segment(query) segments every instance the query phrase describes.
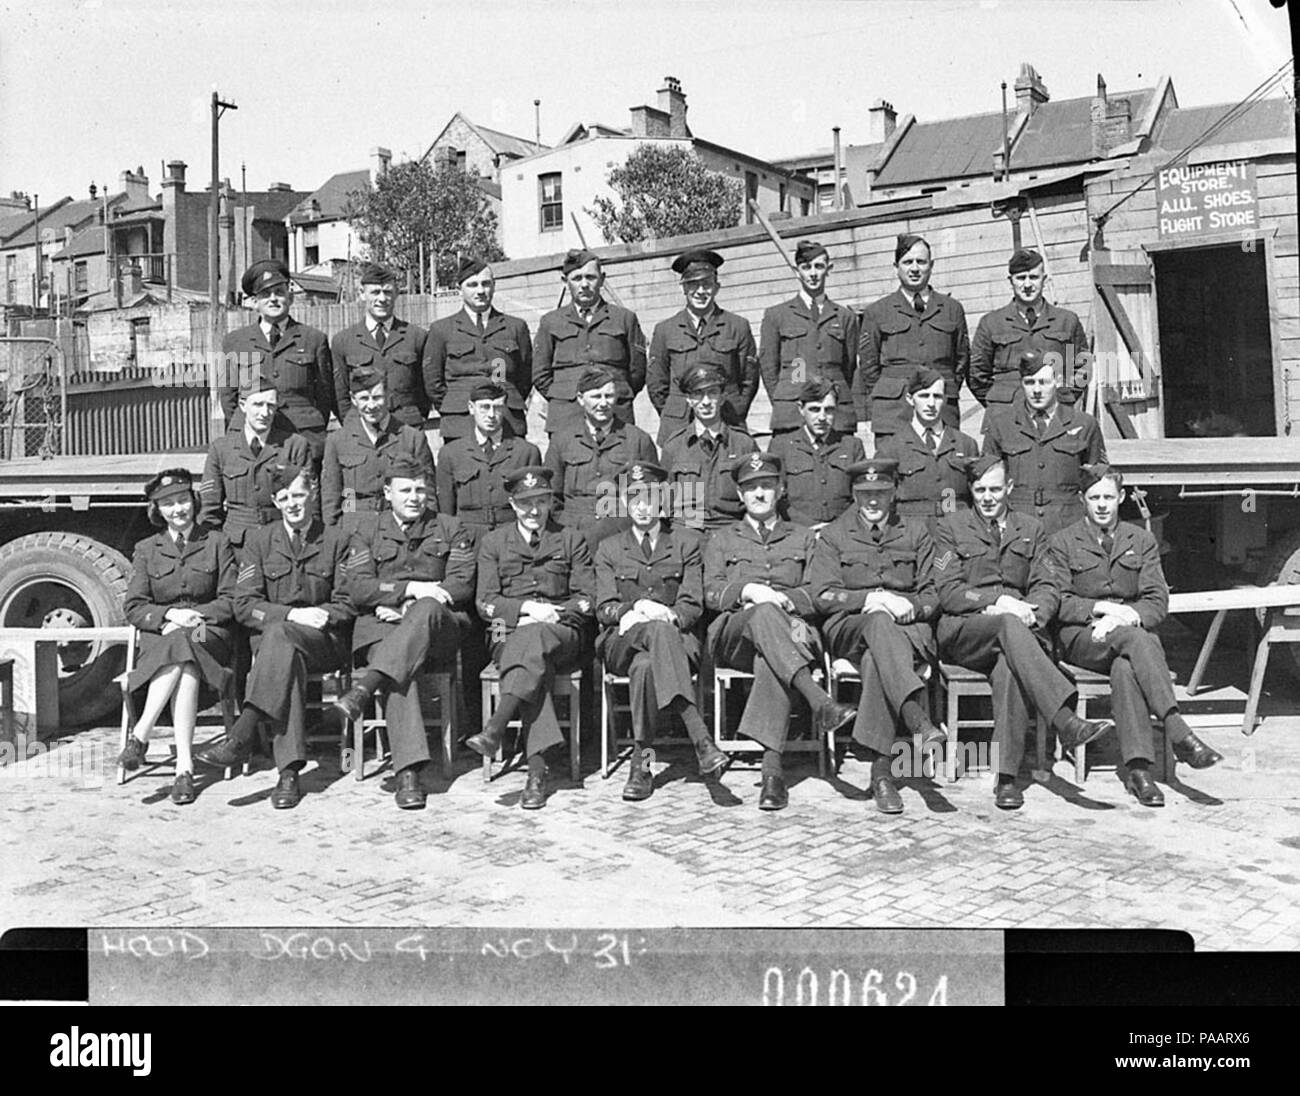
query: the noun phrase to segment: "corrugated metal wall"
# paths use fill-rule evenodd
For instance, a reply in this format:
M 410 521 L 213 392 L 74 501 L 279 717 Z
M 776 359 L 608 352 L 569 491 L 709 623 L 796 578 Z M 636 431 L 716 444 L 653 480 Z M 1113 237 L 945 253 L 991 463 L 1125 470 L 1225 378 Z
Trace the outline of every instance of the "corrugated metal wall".
M 205 389 L 160 388 L 150 385 L 118 388 L 105 387 L 68 394 L 64 452 L 68 455 L 99 455 L 181 451 L 203 451 L 207 448 L 209 431 L 208 394 Z

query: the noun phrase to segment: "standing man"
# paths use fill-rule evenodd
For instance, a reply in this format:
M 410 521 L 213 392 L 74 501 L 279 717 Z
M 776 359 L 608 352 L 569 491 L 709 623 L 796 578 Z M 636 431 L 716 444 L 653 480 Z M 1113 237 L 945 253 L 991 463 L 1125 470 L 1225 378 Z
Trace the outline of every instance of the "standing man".
M 616 417 L 617 383 L 612 373 L 598 366 L 586 368 L 576 382 L 577 406 L 581 409 L 582 419 L 552 433 L 544 464 L 552 473 L 551 486 L 555 495 L 554 517 L 563 526 L 584 531 L 592 552 L 603 537 L 627 527 L 627 519 L 620 514 L 615 487 L 619 471 L 635 460 L 655 462 L 659 455 L 652 439 L 641 429 Z
M 428 492 L 424 465 L 401 457 L 387 467 L 384 490 L 389 510 L 369 517 L 352 535 L 347 562 L 350 595 L 358 612 L 351 648 L 367 667 L 355 677 L 353 686 L 334 703 L 349 720 L 360 720 L 375 691 L 386 690 L 385 715 L 396 781 L 395 802 L 399 809 L 423 809 L 427 799 L 420 777 L 430 758 L 417 677 L 425 666 L 445 668 L 454 665 L 476 580 L 472 536 L 451 517 L 426 511 Z M 440 703 L 452 703 L 454 698 L 443 696 Z
M 477 601 L 478 614 L 488 623 L 492 657 L 500 671 L 500 705 L 479 734 L 471 735 L 466 744 L 484 756 L 495 756 L 510 720 L 518 717 L 523 723 L 528 776 L 520 806 L 525 810 L 541 809 L 548 799 L 546 751 L 563 741 L 550 692 L 555 674 L 569 672 L 591 653 L 593 637 L 594 572 L 586 540 L 576 529 L 563 527 L 551 520 L 552 470 L 542 467 L 528 467 L 509 473 L 506 482 L 516 520 L 489 533 L 480 544 Z
M 686 308 L 655 326 L 651 342 L 646 385 L 652 403 L 661 416 L 656 442 L 662 447 L 670 437 L 689 425 L 687 401 L 681 387 L 682 379 L 698 365 L 710 365 L 720 372 L 724 381 L 723 420 L 729 425 L 743 427 L 759 383 L 758 353 L 747 321 L 716 306 L 719 284 L 717 272 L 724 260 L 712 250 L 695 250 L 682 253 L 671 266 L 680 277 Z
M 834 387 L 828 380 L 808 381 L 798 392 L 798 405 L 803 428 L 774 437 L 769 451 L 783 459 L 786 479 L 785 506 L 790 520 L 816 531 L 845 512 L 854 499 L 847 468 L 865 458 L 863 443 L 856 435 L 840 433 L 833 425 L 838 403 Z
M 788 734 L 792 697 L 802 695 L 813 711 L 813 732 L 828 736 L 854 718 L 854 708 L 836 703 L 813 679 L 812 672 L 820 663 L 821 647 L 813 622 L 818 615 L 804 574 L 817 539 L 809 529 L 780 520 L 776 509 L 781 490 L 782 463 L 777 456 L 756 452 L 741 458 L 731 470 L 745 508 L 745 518 L 713 533 L 704 551 L 705 605 L 717 613 L 706 638 L 714 664 L 753 673 L 754 679 L 738 730 L 764 746 L 759 810 L 781 810 L 789 804 L 781 757 Z
M 917 669 L 934 657 L 933 623 L 938 607 L 932 571 L 933 543 L 922 522 L 900 517 L 894 510 L 897 462 L 877 457 L 859 462 L 850 469 L 856 505 L 821 531 L 809 570 L 809 585 L 818 608 L 829 615 L 823 628 L 832 657 L 844 657 L 860 666 L 861 696 L 853 731 L 853 740 L 865 748 L 871 760 L 871 789 L 878 811 L 897 814 L 904 810 L 890 762 L 897 731 L 920 737 L 922 751 L 942 747 L 947 732 L 931 723 L 926 707 L 925 684 Z
M 894 256 L 899 288 L 870 305 L 862 313 L 857 399 L 861 402 L 866 395 L 872 430 L 877 437 L 895 431 L 912 416 L 904 401 L 905 388 L 918 368 L 936 371 L 944 381 L 947 398 L 942 410 L 943 423 L 956 429 L 960 424 L 959 394 L 962 383 L 966 381 L 970 359 L 970 344 L 964 307 L 953 298 L 934 290 L 930 284 L 934 263 L 928 242 L 918 235 L 903 234 L 898 237 Z
M 904 516 L 924 519 L 933 537 L 938 517 L 970 506 L 970 491 L 966 473 L 967 467 L 979 454 L 978 444 L 973 438 L 943 421 L 948 381 L 936 370 L 922 366 L 908 378 L 905 399 L 911 417 L 893 432 L 876 435 L 877 455 L 895 460 L 898 465 L 897 511 Z
M 293 298 L 288 269 L 281 261 L 266 259 L 251 264 L 240 282 L 245 297 L 259 313 L 259 321 L 228 333 L 223 340 L 222 349 L 226 368 L 219 396 L 229 432 L 242 426 L 236 414 L 239 395 L 245 380 L 255 374 L 279 394 L 279 408 L 295 431 L 307 441 L 315 468 L 319 468 L 324 449 L 326 425 L 335 406 L 329 345 L 325 333 L 294 320 L 290 314 Z
M 858 366 L 859 323 L 855 312 L 830 300 L 826 293 L 827 279 L 833 265 L 824 244 L 806 240 L 799 243 L 795 253 L 799 290 L 793 299 L 766 310 L 761 327 L 760 372 L 772 404 L 771 429 L 774 437 L 803 427 L 797 407 L 797 394 L 809 380 L 826 379 L 834 385 L 838 402 L 833 426 L 844 433 L 853 433 L 859 422 L 866 422 L 868 415 L 865 398 L 855 397 L 853 386 Z
M 532 340 L 526 321 L 494 309 L 495 281 L 491 267 L 480 258 L 467 258 L 460 265 L 457 277 L 463 304 L 460 310 L 431 324 L 423 362 L 424 384 L 441 417 L 439 427 L 443 443 L 468 436 L 472 428 L 471 416 L 466 410 L 472 391 L 483 382 L 492 382 L 506 389 L 506 430 L 521 439 L 527 435 L 526 408 L 532 385 Z
M 984 456 L 968 469 L 975 507 L 949 513 L 937 523 L 934 570 L 941 612 L 936 629 L 940 658 L 988 676 L 990 680 L 998 770 L 994 804 L 1003 810 L 1019 809 L 1024 795 L 1016 783 L 1032 709 L 1051 723 L 1063 748 L 1074 749 L 1108 732 L 1113 723 L 1080 720 L 1074 709 L 1077 692 L 1050 656 L 1046 626 L 1054 617 L 1059 601 L 1047 555 L 1047 539 L 1038 519 L 1010 510 L 1008 503 L 1009 482 L 1005 465 L 995 456 Z
M 603 541 L 596 552 L 597 622 L 606 626 L 596 645 L 609 672 L 628 676 L 634 743 L 624 800 L 637 801 L 650 797 L 654 784 L 644 748 L 653 741 L 656 723 L 664 712 L 678 715 L 694 746 L 701 776 L 717 772 L 728 763 L 726 755 L 715 746 L 697 706 L 693 675 L 699 664 L 700 646 L 694 631 L 702 612 L 702 561 L 699 535 L 664 520 L 667 497 L 667 472 L 653 462 L 634 462 L 621 472 L 622 500 L 633 527 Z
M 575 401 L 579 377 L 591 366 L 603 367 L 614 377 L 616 385 L 615 415 L 626 424 L 634 423 L 633 399 L 644 386 L 646 377 L 646 345 L 636 314 L 604 300 L 601 293 L 606 279 L 599 259 L 587 250 L 570 250 L 563 261 L 560 272 L 571 303 L 546 314 L 540 322 L 535 343 L 535 387 L 548 400 L 546 428 L 550 436 L 581 420 L 583 414 Z
M 1024 352 L 1033 351 L 1055 366 L 1055 372 L 1067 380 L 1062 392 L 1063 401 L 1072 403 L 1087 386 L 1086 370 L 1079 357 L 1088 351 L 1087 335 L 1076 313 L 1047 302 L 1043 296 L 1047 281 L 1043 257 L 1035 250 L 1023 249 L 1015 251 L 1008 264 L 1008 278 L 1014 295 L 1008 305 L 983 315 L 977 327 L 971 350 L 969 385 L 972 393 L 988 410 L 1015 402 L 1018 392 L 1018 365 Z M 1046 359 L 1047 354 L 1059 355 L 1059 359 Z M 990 419 L 985 417 L 986 431 Z
M 1112 707 L 1127 775 L 1126 786 L 1143 806 L 1162 807 L 1165 799 L 1148 771 L 1155 754 L 1150 717 L 1159 719 L 1176 758 L 1198 769 L 1211 766 L 1223 758 L 1194 735 L 1178 708 L 1163 647 L 1154 631 L 1168 614 L 1168 591 L 1155 538 L 1143 528 L 1117 520 L 1124 492 L 1121 473 L 1102 463 L 1086 468 L 1080 484 L 1086 516 L 1051 537 L 1048 554 L 1061 601 L 1057 616 L 1058 641 L 1066 661 L 1110 676 Z
M 731 471 L 740 457 L 758 450 L 757 442 L 740 428 L 727 425 L 723 418 L 725 377 L 714 365 L 694 366 L 679 382 L 692 420 L 665 444 L 662 463 L 671 478 L 674 516 L 690 529 L 707 532 L 735 523 L 744 512 Z
M 273 809 L 293 809 L 301 799 L 297 775 L 306 763 L 306 676 L 346 668 L 348 660 L 348 627 L 356 615 L 346 591 L 346 537 L 325 527 L 314 512 L 315 481 L 309 468 L 277 465 L 269 473 L 274 503 L 282 519 L 253 531 L 247 539 L 244 560 L 239 572 L 235 606 L 236 619 L 252 632 L 253 667 L 247 678 L 243 706 L 227 740 L 198 752 L 195 760 L 222 768 L 237 766 L 251 756 L 259 722 L 272 729 L 274 758 L 280 777 L 270 799 Z
M 984 453 L 1002 457 L 1007 466 L 1009 478 L 1013 483 L 1010 499 L 1011 507 L 1039 518 L 1049 535 L 1082 518 L 1081 481 L 1083 465 L 1105 462 L 1106 456 L 1101 428 L 1093 416 L 1058 401 L 1060 371 L 1034 351 L 1026 351 L 1018 360 L 1023 397 L 1009 406 L 990 411 L 985 420 Z
M 380 511 L 387 507 L 384 489 L 385 475 L 388 464 L 399 457 L 414 461 L 424 467 L 426 484 L 433 485 L 435 476 L 435 463 L 424 432 L 402 422 L 389 409 L 386 377 L 372 365 L 362 365 L 351 371 L 348 380 L 350 391 L 349 403 L 354 412 L 346 417 L 341 427 L 327 438 L 322 470 L 323 517 L 328 526 L 339 525 L 346 535 L 356 528 L 359 514 Z M 437 495 L 433 492 L 433 510 L 439 510 Z
M 439 453 L 437 464 L 437 498 L 441 512 L 458 517 L 462 525 L 478 535 L 515 519 L 504 484 L 504 475 L 517 469 L 541 464 L 541 455 L 536 446 L 525 440 L 523 434 L 512 434 L 505 430 L 508 396 L 506 386 L 490 381 L 479 381 L 469 392 L 466 405 L 471 426 L 469 433 L 445 444 Z

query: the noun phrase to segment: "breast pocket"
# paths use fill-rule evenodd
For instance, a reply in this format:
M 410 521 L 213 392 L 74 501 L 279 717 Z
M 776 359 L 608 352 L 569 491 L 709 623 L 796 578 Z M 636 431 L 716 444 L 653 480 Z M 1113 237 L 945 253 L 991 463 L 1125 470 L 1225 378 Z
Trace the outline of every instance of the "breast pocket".
M 888 553 L 888 560 L 887 585 L 894 589 L 911 590 L 915 584 L 917 563 L 915 553 L 891 549 Z
M 699 357 L 701 363 L 714 365 L 722 368 L 727 375 L 730 383 L 730 369 L 736 357 L 739 344 L 738 339 L 734 336 L 718 336 L 701 347 Z
M 421 542 L 416 556 L 421 574 L 431 576 L 436 581 L 444 577 L 446 570 L 446 563 L 450 550 L 450 545 L 440 538 L 428 538 Z
M 1004 554 L 1002 567 L 1004 583 L 1022 591 L 1028 588 L 1029 576 L 1033 560 L 1033 549 L 1032 542 L 1022 539 L 1017 539 L 1008 546 Z
M 1086 440 L 1081 429 L 1077 433 L 1071 434 L 1067 433 L 1052 439 L 1049 443 L 1052 450 L 1061 455 L 1076 458 L 1085 450 Z
M 616 588 L 620 601 L 629 602 L 634 602 L 643 596 L 640 580 L 640 570 L 629 567 L 616 572 L 615 576 Z
M 544 597 L 559 600 L 569 597 L 569 582 L 570 568 L 566 559 L 549 559 L 534 565 L 537 573 L 539 591 Z
M 390 565 L 399 557 L 400 547 L 395 541 L 384 539 L 374 545 L 371 554 L 376 564 L 377 569 Z
M 1135 554 L 1126 553 L 1115 561 L 1115 566 L 1112 571 L 1112 579 L 1119 595 L 1125 599 L 1134 599 L 1139 595 L 1142 564 L 1142 558 Z
M 268 582 L 275 583 L 281 582 L 289 576 L 293 569 L 292 564 L 288 561 L 281 559 L 267 560 L 262 568 L 263 574 Z
M 626 368 L 629 361 L 628 344 L 621 334 L 597 330 L 592 333 L 590 339 L 590 351 L 592 362 Z
M 655 565 L 653 569 L 656 587 L 659 600 L 665 604 L 672 604 L 677 598 L 682 583 L 683 573 L 682 565 L 675 561 L 665 561 Z
M 803 343 L 810 330 L 809 321 L 796 316 L 784 316 L 777 327 L 780 341 L 780 357 L 783 365 L 788 365 L 803 354 Z
M 222 472 L 223 486 L 227 503 L 231 505 L 249 506 L 254 503 L 255 487 L 252 464 L 245 461 L 239 461 L 227 465 Z

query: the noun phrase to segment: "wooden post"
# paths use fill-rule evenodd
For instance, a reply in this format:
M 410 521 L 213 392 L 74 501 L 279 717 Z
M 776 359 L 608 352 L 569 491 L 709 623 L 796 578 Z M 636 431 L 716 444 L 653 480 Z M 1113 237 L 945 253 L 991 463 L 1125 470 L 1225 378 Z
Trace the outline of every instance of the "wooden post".
M 798 268 L 793 256 L 766 216 L 759 208 L 757 202 L 752 199 L 748 199 L 749 207 L 755 218 L 760 224 L 792 271 L 797 272 Z

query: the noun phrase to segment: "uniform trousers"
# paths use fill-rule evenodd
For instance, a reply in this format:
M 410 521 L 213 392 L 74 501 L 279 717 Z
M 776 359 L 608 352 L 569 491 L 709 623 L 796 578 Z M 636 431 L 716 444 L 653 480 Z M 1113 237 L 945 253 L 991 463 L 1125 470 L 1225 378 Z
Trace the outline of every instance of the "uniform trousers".
M 628 676 L 634 738 L 639 742 L 648 743 L 653 740 L 659 713 L 667 709 L 679 698 L 691 702 L 695 699 L 693 672 L 698 666 L 700 648 L 696 636 L 682 633 L 672 622 L 652 621 L 638 624 L 621 636 L 611 630 L 604 643 L 604 658 L 607 669 L 615 674 Z
M 886 611 L 851 614 L 827 625 L 826 632 L 832 655 L 858 663 L 861 685 L 861 698 L 853 729 L 853 740 L 886 756 L 891 752 L 903 703 L 926 687 L 915 668 L 917 657 L 926 658 L 931 641 L 929 623 L 901 625 Z
M 812 627 L 774 604 L 764 603 L 719 616 L 710 629 L 710 643 L 714 664 L 752 673 L 755 678 L 740 723 L 739 731 L 769 749 L 782 751 L 787 737 L 791 710 L 791 681 L 800 670 L 811 669 L 819 656 L 818 640 Z
M 305 732 L 305 694 L 308 674 L 331 671 L 345 667 L 347 659 L 347 639 L 330 629 L 320 629 L 285 621 L 272 623 L 252 639 L 255 660 L 246 680 L 245 700 L 276 722 L 273 749 L 276 766 L 281 770 L 307 760 Z
M 393 681 L 385 702 L 385 716 L 394 772 L 431 759 L 418 689 L 418 675 L 427 662 L 444 669 L 454 665 L 463 623 L 458 614 L 435 598 L 420 598 L 412 603 L 399 623 L 381 640 L 365 648 L 367 668 L 383 673 Z M 451 698 L 443 697 L 442 703 L 451 703 Z
M 563 623 L 531 623 L 517 628 L 502 641 L 492 644 L 491 655 L 499 670 L 501 694 L 515 696 L 520 702 L 519 716 L 526 730 L 525 757 L 531 757 L 564 741 L 550 691 L 555 675 L 571 672 L 581 661 L 587 646 L 588 633 L 586 629 Z M 575 696 L 570 703 L 578 703 Z
M 1151 715 L 1162 721 L 1177 704 L 1165 654 L 1158 636 L 1139 626 L 1121 626 L 1110 632 L 1100 644 L 1092 638 L 1091 626 L 1067 626 L 1060 629 L 1059 641 L 1066 661 L 1100 673 L 1110 673 L 1112 712 L 1124 762 L 1154 759 L 1154 743 L 1150 720 Z M 1172 735 L 1170 740 L 1179 741 L 1183 735 Z
M 1030 707 L 1047 721 L 1071 700 L 1076 692 L 1043 647 L 1036 633 L 1011 614 L 942 616 L 937 627 L 938 646 L 942 659 L 988 676 L 991 686 L 994 727 L 993 742 L 998 751 L 999 774 L 1015 776 L 1023 757 Z

